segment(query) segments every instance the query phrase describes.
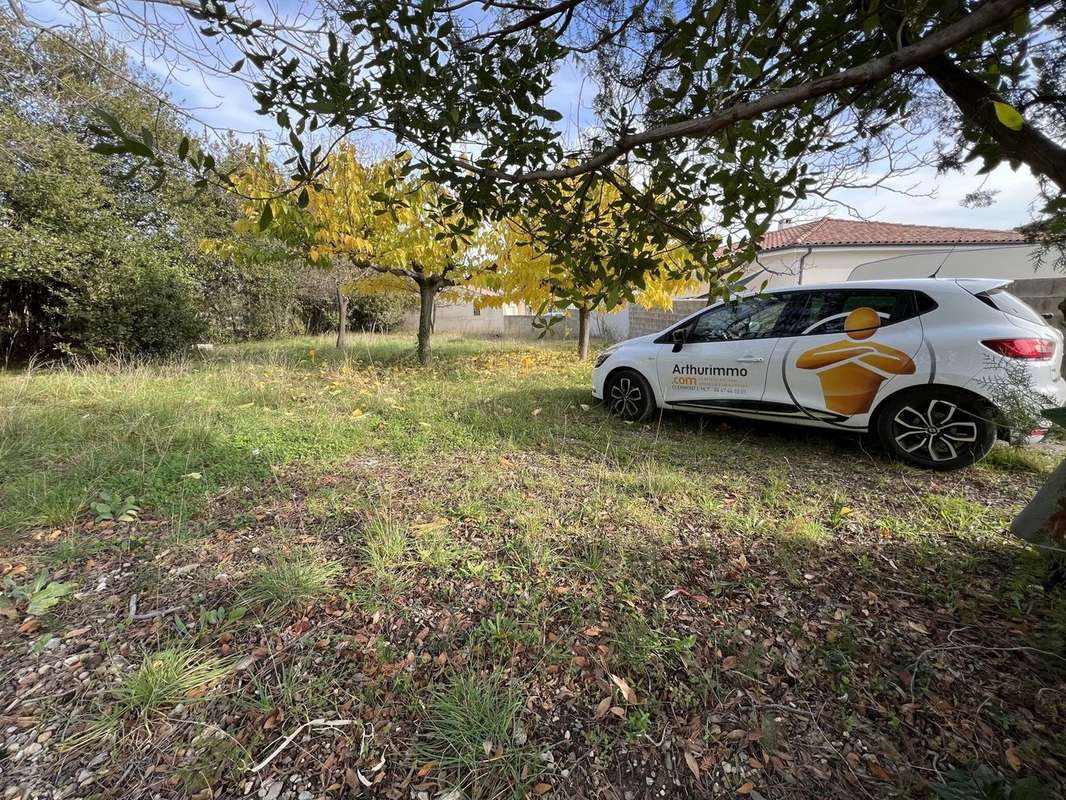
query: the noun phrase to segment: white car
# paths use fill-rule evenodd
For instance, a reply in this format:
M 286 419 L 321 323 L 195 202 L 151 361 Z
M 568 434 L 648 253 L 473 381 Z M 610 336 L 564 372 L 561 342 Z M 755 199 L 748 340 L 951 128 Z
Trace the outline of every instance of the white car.
M 1038 441 L 1047 433 L 1042 421 L 1027 431 L 1010 431 L 1008 421 L 1020 418 L 1004 407 L 1018 402 L 1019 393 L 1036 399 L 1036 407 L 1066 404 L 1066 384 L 1062 377 L 1063 336 L 1023 302 L 1002 289 L 1010 281 L 990 279 L 951 280 L 930 278 L 821 284 L 752 293 L 702 309 L 661 332 L 625 341 L 600 352 L 593 371 L 593 395 L 627 420 L 646 420 L 659 408 L 774 420 L 824 428 L 875 433 L 890 453 L 914 464 L 935 469 L 955 469 L 983 459 L 999 435 Z

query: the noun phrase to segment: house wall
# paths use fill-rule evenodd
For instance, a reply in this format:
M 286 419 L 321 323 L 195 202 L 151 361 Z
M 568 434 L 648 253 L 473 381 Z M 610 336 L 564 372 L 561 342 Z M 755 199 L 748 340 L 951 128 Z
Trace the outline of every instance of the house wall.
M 460 303 L 437 303 L 434 312 L 434 332 L 460 333 L 481 336 L 503 336 L 505 331 L 504 314 L 502 309 L 485 308 L 476 313 L 472 302 Z M 406 331 L 416 331 L 418 327 L 419 314 L 417 309 L 405 314 L 398 329 Z
M 982 246 L 848 247 L 815 247 L 808 254 L 805 248 L 795 248 L 760 255 L 755 263 L 764 271 L 756 276 L 753 287 L 766 278 L 770 287 L 852 280 L 927 277 L 935 272 L 939 277 L 990 277 L 1013 278 L 1057 277 L 1051 258 L 1041 259 L 1037 248 L 1031 245 Z

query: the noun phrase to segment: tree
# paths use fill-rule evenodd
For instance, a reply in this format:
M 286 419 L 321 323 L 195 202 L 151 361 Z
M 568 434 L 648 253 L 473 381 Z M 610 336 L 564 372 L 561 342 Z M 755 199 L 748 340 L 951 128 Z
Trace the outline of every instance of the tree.
M 552 248 L 544 238 L 544 215 L 508 218 L 501 224 L 493 247 L 495 270 L 485 274 L 480 283 L 493 291 L 477 300 L 481 306 L 497 307 L 510 303 L 523 303 L 542 313 L 556 306 L 575 308 L 578 318 L 578 358 L 587 359 L 590 342 L 590 319 L 592 312 L 611 312 L 624 305 L 621 294 L 610 289 L 623 281 L 618 271 L 637 261 L 647 264 L 645 272 L 625 278 L 640 287 L 635 296 L 636 302 L 646 307 L 671 308 L 675 295 L 698 289 L 697 266 L 686 247 L 675 240 L 655 252 L 626 229 L 626 201 L 622 188 L 628 184 L 626 175 L 612 174 L 612 181 L 598 181 L 587 188 L 575 179 L 561 184 L 565 197 L 561 200 L 566 217 L 576 221 L 566 239 L 566 248 Z
M 0 358 L 3 362 L 71 355 L 95 357 L 116 353 L 165 355 L 200 338 L 209 323 L 198 290 L 207 265 L 195 242 L 207 231 L 226 230 L 230 213 L 218 192 L 206 192 L 195 207 L 180 201 L 194 192 L 186 181 L 155 186 L 136 170 L 138 162 L 121 153 L 92 153 L 89 148 L 100 140 L 91 129 L 93 108 L 101 108 L 130 127 L 155 127 L 164 146 L 175 146 L 184 134 L 179 119 L 154 101 L 151 79 L 127 66 L 124 56 L 93 37 L 80 38 L 72 47 L 45 37 L 32 37 L 7 16 L 0 15 L 0 166 Z
M 1044 181 L 1048 200 L 1064 187 L 1066 100 L 1063 83 L 1066 10 L 1049 0 L 962 0 L 950 3 L 802 0 L 781 4 L 736 0 L 680 4 L 627 0 L 562 0 L 544 3 L 345 0 L 323 12 L 305 32 L 250 18 L 234 3 L 206 0 L 181 6 L 203 23 L 206 49 L 220 55 L 238 49 L 263 111 L 292 135 L 297 181 L 311 181 L 324 165 L 325 151 L 305 150 L 301 140 L 313 131 L 385 131 L 413 153 L 413 164 L 426 179 L 448 187 L 468 216 L 510 217 L 533 208 L 551 213 L 557 194 L 551 185 L 580 176 L 605 177 L 613 166 L 622 165 L 635 177 L 627 225 L 650 243 L 672 234 L 704 248 L 714 236 L 703 210 L 715 207 L 717 228 L 737 233 L 725 246 L 740 259 L 752 254 L 775 212 L 827 193 L 840 162 L 896 170 L 898 156 L 928 142 L 926 120 L 952 136 L 937 152 L 943 168 L 956 168 L 969 158 L 1027 166 Z M 562 114 L 546 105 L 554 74 L 563 68 L 584 72 L 599 86 L 592 125 L 573 138 L 559 124 Z M 566 250 L 562 234 L 574 221 L 559 214 L 545 218 L 549 245 L 558 256 Z M 147 36 L 159 32 L 137 3 L 115 0 L 127 20 L 141 15 Z M 685 199 L 681 206 L 661 206 L 667 188 Z M 642 272 L 634 263 L 617 272 L 626 281 Z M 116 141 L 144 145 L 126 131 L 115 131 Z
M 314 185 L 301 187 L 298 194 L 285 191 L 288 182 L 270 161 L 266 145 L 261 145 L 250 169 L 234 174 L 232 184 L 244 199 L 241 220 L 236 226 L 239 232 L 259 231 L 284 241 L 301 252 L 309 263 L 334 271 L 338 313 L 338 347 L 344 346 L 347 318 L 347 293 L 356 284 L 364 292 L 388 292 L 414 285 L 419 294 L 418 358 L 421 365 L 430 364 L 434 304 L 440 292 L 468 283 L 486 267 L 474 225 L 459 214 L 459 206 L 440 186 L 406 179 L 404 159 L 391 159 L 364 164 L 351 144 L 343 144 L 333 153 Z

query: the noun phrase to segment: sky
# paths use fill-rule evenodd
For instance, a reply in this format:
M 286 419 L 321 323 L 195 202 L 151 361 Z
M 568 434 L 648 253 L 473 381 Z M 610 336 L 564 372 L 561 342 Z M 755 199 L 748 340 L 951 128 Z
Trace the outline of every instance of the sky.
M 989 175 L 975 175 L 976 166 L 967 173 L 938 174 L 930 168 L 894 182 L 897 187 L 911 190 L 906 195 L 880 188 L 838 192 L 842 206 L 809 212 L 798 209 L 789 212 L 788 219 L 797 222 L 829 214 L 838 217 L 855 216 L 885 222 L 989 228 L 1011 228 L 1032 221 L 1038 183 L 1024 167 L 1016 172 L 1003 164 Z M 196 65 L 168 55 L 160 58 L 119 23 L 104 16 L 96 18 L 116 43 L 125 45 L 133 62 L 144 66 L 164 83 L 174 103 L 189 112 L 195 120 L 221 130 L 233 130 L 241 139 L 253 139 L 258 131 L 273 139 L 278 133 L 271 120 L 256 114 L 256 106 L 246 84 L 234 76 L 209 74 Z M 547 105 L 563 113 L 564 131 L 568 138 L 595 121 L 590 106 L 596 88 L 573 69 L 567 68 L 556 74 Z M 63 3 L 52 0 L 24 0 L 25 11 L 33 19 L 44 24 L 69 23 L 72 18 Z M 269 13 L 291 14 L 303 5 L 295 0 L 252 0 L 251 5 Z M 984 208 L 964 208 L 962 199 L 977 188 L 996 193 L 993 204 Z M 182 12 L 167 8 L 161 13 L 184 28 L 177 36 L 196 36 Z

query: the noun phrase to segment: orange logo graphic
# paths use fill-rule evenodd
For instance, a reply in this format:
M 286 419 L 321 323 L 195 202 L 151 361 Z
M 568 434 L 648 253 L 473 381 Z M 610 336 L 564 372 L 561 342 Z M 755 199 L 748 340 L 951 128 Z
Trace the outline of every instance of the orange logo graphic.
M 815 347 L 800 355 L 796 362 L 797 368 L 817 371 L 827 409 L 848 416 L 868 412 L 879 387 L 891 375 L 915 373 L 915 364 L 907 354 L 895 348 L 866 340 L 876 333 L 881 323 L 878 313 L 866 306 L 852 311 L 845 319 L 844 330 L 849 339 Z

